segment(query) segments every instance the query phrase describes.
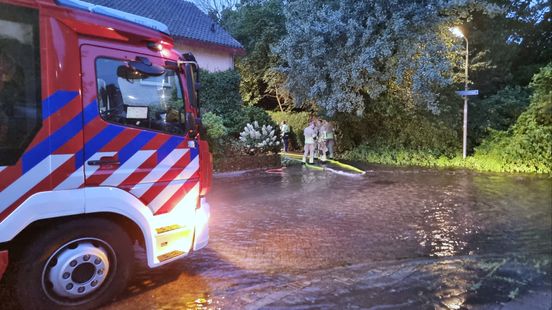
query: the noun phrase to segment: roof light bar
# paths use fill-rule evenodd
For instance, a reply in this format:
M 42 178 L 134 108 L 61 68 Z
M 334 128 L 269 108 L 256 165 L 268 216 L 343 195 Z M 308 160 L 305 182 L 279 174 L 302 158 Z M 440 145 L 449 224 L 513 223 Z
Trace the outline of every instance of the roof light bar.
M 155 20 L 114 9 L 99 5 L 92 4 L 84 1 L 76 0 L 57 0 L 57 4 L 64 6 L 84 10 L 89 12 L 98 14 L 141 25 L 164 33 L 170 35 L 169 31 L 168 26 L 160 22 Z

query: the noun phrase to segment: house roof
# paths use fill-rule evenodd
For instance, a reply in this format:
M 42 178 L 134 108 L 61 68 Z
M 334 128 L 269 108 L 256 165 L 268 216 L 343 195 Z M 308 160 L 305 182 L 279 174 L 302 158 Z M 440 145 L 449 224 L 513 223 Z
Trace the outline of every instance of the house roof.
M 221 27 L 192 3 L 184 0 L 158 0 L 154 1 L 150 0 L 84 0 L 87 2 L 108 7 L 137 15 L 147 17 L 162 22 L 168 26 L 171 34 L 175 39 L 190 39 L 237 49 L 243 49 L 243 46 Z

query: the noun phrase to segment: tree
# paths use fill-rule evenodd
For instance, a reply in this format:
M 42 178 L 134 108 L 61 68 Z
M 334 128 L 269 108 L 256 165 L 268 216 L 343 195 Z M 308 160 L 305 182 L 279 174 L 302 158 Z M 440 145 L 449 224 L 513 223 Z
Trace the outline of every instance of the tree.
M 241 3 L 236 10 L 227 10 L 223 12 L 221 23 L 245 48 L 248 55 L 236 61 L 236 67 L 241 76 L 240 92 L 245 103 L 251 105 L 261 105 L 265 107 L 275 106 L 277 101 L 283 99 L 280 85 L 274 84 L 281 80 L 277 76 L 268 70 L 273 67 L 277 67 L 281 61 L 278 56 L 272 52 L 271 47 L 285 35 L 285 17 L 283 13 L 283 0 L 259 0 L 255 1 L 249 0 Z
M 273 68 L 268 68 L 265 72 L 262 78 L 266 85 L 265 93 L 264 98 L 268 97 L 276 99 L 278 106 L 279 110 L 283 112 L 292 108 L 293 99 L 289 90 L 285 86 L 285 82 L 286 78 L 283 73 Z
M 537 70 L 548 62 L 552 57 L 552 23 L 549 0 L 492 0 L 503 9 L 503 14 L 491 17 L 476 11 L 471 19 L 464 27 L 470 42 L 470 58 L 480 62 L 470 64 L 470 69 L 475 69 L 474 74 L 470 74 L 472 82 L 480 91 L 482 98 L 491 96 L 508 86 L 513 87 L 517 86 L 526 87 Z
M 235 10 L 239 4 L 241 0 L 193 0 L 192 2 L 200 9 L 210 16 L 215 22 L 220 22 L 223 12 L 230 10 Z
M 470 59 L 475 59 L 470 64 L 470 78 L 473 88 L 479 89 L 480 96 L 471 98 L 470 103 L 469 139 L 472 145 L 477 145 L 494 130 L 505 130 L 515 123 L 516 119 L 528 106 L 530 92 L 528 86 L 532 76 L 552 58 L 552 24 L 549 0 L 491 0 L 504 9 L 502 13 L 492 18 L 479 12 L 475 12 L 472 19 L 464 25 L 465 30 L 470 40 Z
M 511 25 L 508 30 L 510 31 L 509 43 L 518 45 L 517 52 L 511 64 L 515 84 L 525 86 L 529 83 L 535 74 L 552 59 L 552 8 L 549 0 L 510 0 L 509 10 L 506 16 Z
M 461 18 L 469 18 L 470 12 L 478 10 L 490 13 L 498 11 L 497 7 L 482 1 L 444 1 L 436 0 L 414 1 L 390 0 L 360 1 L 350 0 L 338 1 L 317 0 L 313 1 L 290 1 L 285 8 L 287 34 L 275 49 L 286 65 L 281 67 L 281 71 L 287 75 L 287 85 L 298 104 L 312 100 L 330 114 L 338 111 L 362 113 L 369 104 L 386 93 L 393 92 L 395 97 L 401 98 L 403 106 L 421 105 L 434 112 L 439 112 L 438 95 L 440 89 L 452 83 L 452 70 L 458 58 L 453 41 L 448 29 Z

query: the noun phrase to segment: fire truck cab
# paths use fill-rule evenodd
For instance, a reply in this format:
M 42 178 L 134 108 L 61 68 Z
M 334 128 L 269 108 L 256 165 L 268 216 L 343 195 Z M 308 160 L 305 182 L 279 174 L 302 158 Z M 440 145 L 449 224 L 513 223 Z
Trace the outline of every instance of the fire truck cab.
M 134 260 L 134 244 L 141 244 L 145 249 L 147 264 L 152 268 L 171 262 L 207 245 L 210 208 L 205 198 L 211 182 L 212 159 L 208 146 L 199 133 L 198 67 L 192 54 L 175 51 L 167 26 L 157 21 L 77 0 L 0 0 L 0 273 L 23 307 L 33 309 L 94 308 L 110 300 L 125 288 Z

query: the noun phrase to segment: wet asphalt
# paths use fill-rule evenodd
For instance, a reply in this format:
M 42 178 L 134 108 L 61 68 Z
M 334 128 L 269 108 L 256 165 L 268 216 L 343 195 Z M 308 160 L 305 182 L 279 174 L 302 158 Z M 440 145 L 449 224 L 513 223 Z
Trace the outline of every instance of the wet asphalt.
M 217 175 L 208 198 L 212 208 L 210 243 L 208 247 L 170 265 L 152 270 L 143 267 L 143 253 L 138 253 L 137 272 L 126 292 L 104 309 L 552 309 L 552 178 L 539 176 L 478 173 L 460 170 L 403 169 L 365 166 L 366 175 L 344 174 L 293 165 L 280 172 L 258 171 Z

